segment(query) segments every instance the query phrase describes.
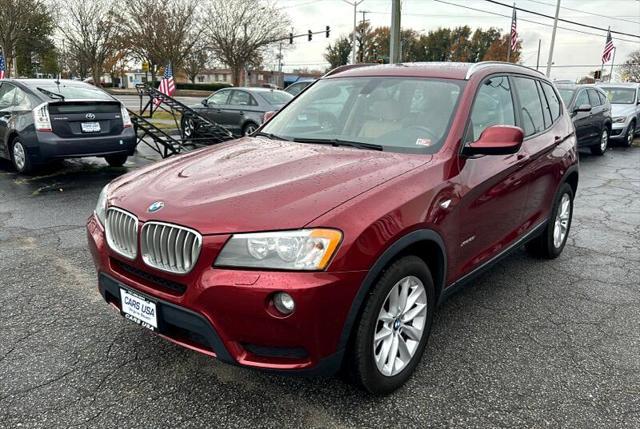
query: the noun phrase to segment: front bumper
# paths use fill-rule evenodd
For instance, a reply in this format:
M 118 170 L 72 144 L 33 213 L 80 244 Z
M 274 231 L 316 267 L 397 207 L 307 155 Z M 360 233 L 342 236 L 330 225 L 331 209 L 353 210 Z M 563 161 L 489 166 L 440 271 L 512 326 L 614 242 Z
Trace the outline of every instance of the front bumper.
M 229 236 L 204 236 L 200 259 L 192 272 L 184 276 L 167 274 L 147 266 L 139 259 L 126 262 L 108 249 L 102 227 L 95 217 L 91 216 L 87 225 L 89 246 L 99 275 L 99 289 L 102 296 L 113 306 L 120 309 L 119 289 L 123 287 L 144 295 L 157 303 L 159 323 L 158 333 L 173 342 L 232 364 L 271 370 L 308 374 L 329 374 L 339 369 L 344 351 L 339 346 L 343 328 L 353 300 L 366 273 L 362 271 L 337 273 L 321 272 L 285 272 L 218 269 L 211 266 L 215 256 Z M 296 310 L 291 315 L 284 317 L 276 312 L 270 304 L 272 293 L 285 290 L 296 300 Z
M 610 136 L 610 140 L 622 140 L 626 139 L 628 128 L 630 121 L 626 121 L 625 123 L 614 123 L 613 122 Z

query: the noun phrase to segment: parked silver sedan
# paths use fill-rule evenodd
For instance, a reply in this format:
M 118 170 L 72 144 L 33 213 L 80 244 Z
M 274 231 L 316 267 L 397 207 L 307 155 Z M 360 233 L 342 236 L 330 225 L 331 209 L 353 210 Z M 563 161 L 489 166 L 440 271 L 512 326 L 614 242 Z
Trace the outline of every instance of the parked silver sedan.
M 631 146 L 635 135 L 640 131 L 640 84 L 636 83 L 614 83 L 598 85 L 605 91 L 611 104 L 612 128 L 610 138 L 613 141 L 618 141 L 622 143 L 626 146 Z

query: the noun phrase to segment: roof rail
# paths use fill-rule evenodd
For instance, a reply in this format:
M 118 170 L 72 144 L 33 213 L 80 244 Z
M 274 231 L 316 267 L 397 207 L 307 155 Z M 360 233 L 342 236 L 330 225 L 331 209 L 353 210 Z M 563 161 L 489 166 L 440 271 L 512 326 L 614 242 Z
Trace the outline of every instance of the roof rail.
M 486 67 L 494 65 L 503 65 L 512 66 L 525 69 L 536 72 L 544 76 L 546 76 L 541 71 L 525 66 L 518 64 L 508 62 L 498 61 L 482 61 L 484 62 L 473 63 L 469 68 L 464 79 L 467 80 L 476 72 Z
M 358 64 L 354 64 L 342 65 L 337 67 L 329 71 L 324 75 L 321 77 L 328 77 L 337 73 L 345 71 L 351 69 L 370 66 L 376 65 L 380 65 L 376 63 L 356 63 Z

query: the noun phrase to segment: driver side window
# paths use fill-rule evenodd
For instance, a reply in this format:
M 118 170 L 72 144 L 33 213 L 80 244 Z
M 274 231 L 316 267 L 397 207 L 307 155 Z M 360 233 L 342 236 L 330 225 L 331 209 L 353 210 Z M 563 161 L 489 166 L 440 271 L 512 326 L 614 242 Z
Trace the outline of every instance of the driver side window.
M 515 114 L 511 90 L 509 80 L 506 76 L 492 76 L 483 82 L 475 98 L 470 117 L 470 121 L 467 133 L 466 143 L 477 141 L 484 130 L 489 127 L 495 125 L 515 125 Z

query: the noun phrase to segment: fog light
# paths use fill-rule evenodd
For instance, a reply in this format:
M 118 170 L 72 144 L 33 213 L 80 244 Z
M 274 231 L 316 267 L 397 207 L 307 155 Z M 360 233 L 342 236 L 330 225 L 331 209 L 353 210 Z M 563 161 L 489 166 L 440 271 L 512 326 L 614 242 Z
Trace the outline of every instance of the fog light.
M 275 307 L 278 311 L 284 315 L 290 314 L 294 311 L 295 307 L 295 303 L 292 297 L 287 293 L 283 292 L 279 292 L 274 295 L 273 299 L 273 303 Z

